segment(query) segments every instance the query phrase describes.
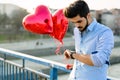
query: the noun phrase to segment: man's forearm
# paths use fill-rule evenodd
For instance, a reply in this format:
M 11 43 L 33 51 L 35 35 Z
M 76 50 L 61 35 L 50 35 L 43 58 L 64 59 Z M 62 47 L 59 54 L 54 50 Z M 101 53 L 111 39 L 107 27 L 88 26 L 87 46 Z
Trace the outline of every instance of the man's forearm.
M 76 59 L 79 60 L 79 61 L 91 66 L 95 66 L 94 65 L 91 59 L 90 55 L 80 54 L 75 54 L 71 55 Z

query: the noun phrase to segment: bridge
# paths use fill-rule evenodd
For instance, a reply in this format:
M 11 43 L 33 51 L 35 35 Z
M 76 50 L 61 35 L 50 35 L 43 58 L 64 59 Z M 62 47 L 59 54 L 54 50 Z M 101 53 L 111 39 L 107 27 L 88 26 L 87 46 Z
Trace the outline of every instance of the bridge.
M 15 51 L 2 48 L 0 48 L 0 79 L 3 80 L 58 80 L 58 72 L 61 71 L 68 73 L 71 71 L 69 70 L 66 69 L 66 64 L 61 63 L 45 59 L 38 57 L 37 57 L 30 55 Z M 40 69 L 36 70 L 38 69 L 33 69 L 29 67 L 26 66 L 26 62 L 28 61 L 32 62 L 28 65 L 32 65 L 32 63 L 34 63 L 38 64 L 33 66 L 41 65 L 45 66 L 43 67 L 49 68 L 49 72 L 48 74 L 43 72 Z M 14 57 L 15 57 L 21 60 L 21 63 L 17 63 L 11 60 L 7 59 L 9 56 Z M 118 79 L 113 79 L 109 77 L 108 78 L 107 80 L 116 80 Z

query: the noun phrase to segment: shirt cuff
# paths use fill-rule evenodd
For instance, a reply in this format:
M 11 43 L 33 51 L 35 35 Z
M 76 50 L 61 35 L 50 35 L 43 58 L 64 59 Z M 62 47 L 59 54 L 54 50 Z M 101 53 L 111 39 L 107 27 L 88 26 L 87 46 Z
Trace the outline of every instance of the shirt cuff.
M 98 57 L 94 54 L 91 54 L 91 59 L 94 65 L 94 66 L 98 67 L 102 66 L 102 64 Z

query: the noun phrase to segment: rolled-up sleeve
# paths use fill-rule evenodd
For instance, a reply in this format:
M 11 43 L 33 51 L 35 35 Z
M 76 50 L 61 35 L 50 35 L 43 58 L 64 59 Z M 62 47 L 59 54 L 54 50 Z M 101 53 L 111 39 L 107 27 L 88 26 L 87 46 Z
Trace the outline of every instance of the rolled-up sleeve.
M 105 61 L 109 61 L 109 58 L 112 51 L 112 49 L 114 46 L 114 37 L 112 31 L 109 29 L 105 30 L 101 35 L 99 35 L 96 49 L 97 52 L 95 54 L 91 54 L 91 59 L 94 65 L 95 66 L 99 66 L 97 67 L 101 66 L 107 62 Z

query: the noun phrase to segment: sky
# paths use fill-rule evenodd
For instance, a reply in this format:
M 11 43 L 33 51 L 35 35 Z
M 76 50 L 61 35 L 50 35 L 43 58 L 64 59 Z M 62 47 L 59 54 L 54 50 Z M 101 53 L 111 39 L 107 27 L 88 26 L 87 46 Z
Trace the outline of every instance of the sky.
M 57 9 L 66 7 L 67 6 L 72 2 L 76 0 L 0 0 L 0 3 L 9 3 L 17 5 L 28 10 L 29 11 L 33 11 L 34 9 L 35 8 L 39 5 L 43 4 L 51 8 Z M 106 9 L 119 8 L 120 10 L 120 0 L 85 0 L 88 4 L 90 8 L 91 9 L 98 10 L 102 9 Z

